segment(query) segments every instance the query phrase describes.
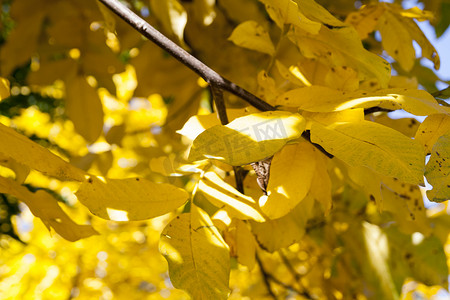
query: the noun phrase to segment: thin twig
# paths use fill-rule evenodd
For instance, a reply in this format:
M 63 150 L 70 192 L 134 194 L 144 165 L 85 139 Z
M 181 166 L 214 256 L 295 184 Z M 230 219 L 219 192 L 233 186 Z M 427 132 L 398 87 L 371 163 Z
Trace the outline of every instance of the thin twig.
M 236 188 L 240 193 L 245 194 L 243 182 L 244 178 L 243 169 L 239 166 L 233 166 L 234 174 L 235 176 Z
M 213 98 L 217 111 L 220 120 L 222 125 L 226 125 L 229 122 L 224 101 L 223 95 L 223 91 L 219 88 L 213 85 L 210 85 L 211 94 Z
M 266 286 L 269 293 L 273 299 L 277 299 L 277 297 L 270 284 L 269 278 L 273 277 L 265 270 L 261 260 L 257 252 L 255 255 L 255 257 L 257 262 L 262 276 L 264 282 Z
M 276 283 L 276 284 L 280 285 L 286 289 L 291 290 L 304 297 L 308 299 L 314 299 L 309 297 L 308 297 L 304 295 L 304 293 L 295 288 L 294 287 L 284 283 L 275 277 L 271 274 L 268 274 L 269 279 Z
M 366 115 L 377 112 L 391 112 L 394 110 L 378 107 L 373 107 L 365 109 L 364 110 L 364 115 Z
M 311 144 L 324 154 L 330 159 L 334 157 L 335 156 L 329 153 L 320 145 L 312 142 L 311 139 L 311 135 L 310 130 L 305 130 L 302 134 L 301 136 L 311 143 Z
M 297 290 L 299 289 L 294 289 L 298 294 L 303 296 L 305 298 L 310 299 L 314 299 L 311 295 L 301 283 L 301 275 L 296 272 L 296 271 L 289 260 L 286 256 L 283 251 L 283 249 L 279 250 L 279 254 L 283 262 L 290 272 L 294 278 L 295 282 L 299 285 L 299 287 L 303 289 L 303 291 Z
M 224 125 L 228 124 L 229 120 L 227 115 L 226 108 L 223 96 L 223 91 L 219 88 L 213 85 L 210 85 L 211 94 L 214 101 L 221 124 Z M 237 166 L 233 166 L 234 174 L 235 175 L 236 189 L 240 192 L 244 194 L 243 180 L 242 171 L 241 167 Z
M 122 4 L 117 0 L 98 0 L 101 2 L 113 12 L 139 32 L 144 36 L 166 51 L 175 58 L 195 72 L 211 85 L 229 92 L 241 98 L 259 110 L 266 111 L 275 110 L 275 107 L 262 100 L 239 86 L 223 77 L 199 60 L 180 47 L 158 31 L 148 23 Z

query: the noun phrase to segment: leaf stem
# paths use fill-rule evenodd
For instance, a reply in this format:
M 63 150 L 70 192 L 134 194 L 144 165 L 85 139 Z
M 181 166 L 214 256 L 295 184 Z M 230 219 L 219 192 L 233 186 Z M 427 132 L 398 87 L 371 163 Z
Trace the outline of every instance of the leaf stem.
M 148 39 L 195 72 L 211 85 L 229 92 L 241 98 L 256 108 L 262 111 L 268 111 L 275 110 L 275 107 L 262 100 L 236 84 L 228 80 L 180 47 L 157 30 L 117 0 L 98 0 L 101 2 L 109 9 L 118 16 Z

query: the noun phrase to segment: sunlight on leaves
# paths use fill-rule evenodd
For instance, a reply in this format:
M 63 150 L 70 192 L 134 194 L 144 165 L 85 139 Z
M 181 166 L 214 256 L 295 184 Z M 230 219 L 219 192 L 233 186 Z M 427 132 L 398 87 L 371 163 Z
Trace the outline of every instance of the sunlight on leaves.
M 230 268 L 229 261 L 229 251 L 228 247 L 206 213 L 195 205 L 191 205 L 191 212 L 178 216 L 170 222 L 161 234 L 160 246 L 160 251 L 165 257 L 169 264 L 169 271 L 172 283 L 177 288 L 185 289 L 191 294 L 194 299 L 227 299 L 229 291 L 228 284 Z
M 76 193 L 77 198 L 83 205 L 87 206 L 92 213 L 102 218 L 110 220 L 123 221 L 124 217 L 128 220 L 142 220 L 151 218 L 168 213 L 176 209 L 185 203 L 189 197 L 188 192 L 169 184 L 157 184 L 142 178 L 114 179 L 101 179 L 94 176 L 89 176 Z
M 197 193 L 200 192 L 214 205 L 228 211 L 231 216 L 244 220 L 251 219 L 260 222 L 266 221 L 264 217 L 261 213 L 256 201 L 250 197 L 242 194 L 233 187 L 225 182 L 214 172 L 206 172 L 198 184 L 198 189 Z
M 65 161 L 61 158 L 52 153 L 47 149 L 33 142 L 26 137 L 18 133 L 13 129 L 0 124 L 0 139 L 3 143 L 0 143 L 0 150 L 3 154 L 12 158 L 17 162 L 29 167 L 37 170 L 47 175 L 56 177 L 63 180 L 69 180 L 82 181 L 84 177 L 84 172 Z
M 10 85 L 8 80 L 2 77 L 0 77 L 0 101 L 10 96 Z
M 306 142 L 302 142 L 292 145 L 286 145 L 281 151 L 274 155 L 271 163 L 270 176 L 267 188 L 268 197 L 261 209 L 270 219 L 276 219 L 285 215 L 300 203 L 306 196 L 310 189 L 316 166 L 315 155 L 315 151 L 312 145 Z
M 305 127 L 305 122 L 304 118 L 297 114 L 293 114 L 279 111 L 280 112 L 268 112 L 252 114 L 247 116 L 236 119 L 225 126 L 219 125 L 209 128 L 199 135 L 194 141 L 189 154 L 189 160 L 197 160 L 208 158 L 220 160 L 232 165 L 241 165 L 264 159 L 272 155 L 290 140 L 299 138 Z
M 420 116 L 439 113 L 450 114 L 450 109 L 439 105 L 437 101 L 428 93 L 422 90 L 402 89 L 386 89 L 373 92 L 360 91 L 350 92 L 341 91 L 319 86 L 312 86 L 291 90 L 281 95 L 276 99 L 276 104 L 292 107 L 298 107 L 299 109 L 314 112 L 328 112 L 345 110 L 351 108 L 368 108 L 378 106 L 389 109 L 396 110 L 401 108 L 415 115 Z
M 420 144 L 396 131 L 384 126 L 368 121 L 354 123 L 337 123 L 325 127 L 315 122 L 311 129 L 311 140 L 323 146 L 325 150 L 339 158 L 351 166 L 365 166 L 380 174 L 387 176 L 394 177 L 406 182 L 414 184 L 423 184 L 424 158 L 424 150 Z
M 238 46 L 268 54 L 272 56 L 275 54 L 275 49 L 273 44 L 267 31 L 263 27 L 259 25 L 254 21 L 246 21 L 235 28 L 231 35 L 228 39 Z
M 40 218 L 48 229 L 52 228 L 64 238 L 70 241 L 74 241 L 94 235 L 98 234 L 91 225 L 80 225 L 75 223 L 61 208 L 58 204 L 56 199 L 46 192 L 42 190 L 32 193 L 25 187 L 12 180 L 0 176 L 0 193 L 5 193 L 16 197 L 25 203 L 36 217 Z

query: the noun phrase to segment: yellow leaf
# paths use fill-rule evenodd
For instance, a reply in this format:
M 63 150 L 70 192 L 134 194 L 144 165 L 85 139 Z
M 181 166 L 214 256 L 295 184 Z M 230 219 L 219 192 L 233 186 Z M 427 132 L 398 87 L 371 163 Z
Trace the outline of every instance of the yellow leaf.
M 358 73 L 350 67 L 344 66 L 337 67 L 332 67 L 326 75 L 325 80 L 326 86 L 336 89 L 344 91 L 353 91 L 357 90 L 359 86 L 359 82 Z
M 76 131 L 81 135 L 89 142 L 95 142 L 102 132 L 103 126 L 103 111 L 102 104 L 96 89 L 89 85 L 83 76 L 77 76 L 67 82 L 66 91 L 66 112 L 68 116 L 74 124 Z
M 257 203 L 252 198 L 242 194 L 233 187 L 225 182 L 214 172 L 206 172 L 203 177 L 199 182 L 197 192 L 201 192 L 212 204 L 227 211 L 232 216 L 243 220 L 252 219 L 259 222 L 265 221 L 265 219 L 261 213 Z
M 344 23 L 334 16 L 326 9 L 314 0 L 296 0 L 299 10 L 308 18 L 317 22 L 319 22 L 329 27 L 341 27 L 346 25 Z
M 247 224 L 239 220 L 236 224 L 236 247 L 237 247 L 236 251 L 238 262 L 243 265 L 247 266 L 249 270 L 252 270 L 255 264 L 256 241 L 255 238 L 247 226 Z
M 311 141 L 320 145 L 327 151 L 351 166 L 365 166 L 382 175 L 397 178 L 402 181 L 413 184 L 423 184 L 424 160 L 425 154 L 422 146 L 417 142 L 392 129 L 379 124 L 368 121 L 363 121 L 356 123 L 336 123 L 325 127 L 318 123 L 314 123 L 311 129 Z
M 260 203 L 262 211 L 271 219 L 276 219 L 284 216 L 297 206 L 306 196 L 310 189 L 316 166 L 314 146 L 307 142 L 302 142 L 292 145 L 287 145 L 279 152 L 275 154 L 271 162 L 269 182 L 267 188 L 267 196 L 262 196 Z
M 358 122 L 364 120 L 364 112 L 362 108 L 357 108 L 353 109 L 349 109 L 341 111 L 329 112 L 315 112 L 303 111 L 302 114 L 308 122 L 306 128 L 310 129 L 312 124 L 311 120 L 318 122 L 322 124 L 329 124 L 337 122 Z
M 410 18 L 413 18 L 420 22 L 428 20 L 432 22 L 435 17 L 433 13 L 433 12 L 420 9 L 420 8 L 416 6 L 406 10 L 402 10 L 399 12 L 402 16 Z
M 438 139 L 448 131 L 450 130 L 450 116 L 442 114 L 434 114 L 427 117 L 420 125 L 416 132 L 415 139 L 419 141 L 426 149 L 427 153 L 431 153 L 434 145 Z
M 157 184 L 141 178 L 113 179 L 106 179 L 90 176 L 80 187 L 76 194 L 80 202 L 84 205 L 88 207 L 93 214 L 105 219 L 119 221 L 131 221 L 148 219 L 168 213 L 176 209 L 182 205 L 188 200 L 189 196 L 187 192 L 170 184 Z
M 84 181 L 84 172 L 68 163 L 45 148 L 34 142 L 10 128 L 0 124 L 0 152 L 5 156 L 10 157 L 19 163 L 41 172 L 47 175 L 56 177 L 63 180 L 67 180 Z
M 259 96 L 267 102 L 269 103 L 273 103 L 274 99 L 276 99 L 279 94 L 278 90 L 277 89 L 276 84 L 274 79 L 268 75 L 266 71 L 263 70 L 258 73 L 257 79 L 258 85 L 258 96 Z
M 295 139 L 300 137 L 305 127 L 305 122 L 304 118 L 297 114 L 279 111 L 273 111 L 253 114 L 236 119 L 225 126 L 217 125 L 206 130 L 198 136 L 194 141 L 189 154 L 189 160 L 198 160 L 206 158 L 221 160 L 229 164 L 237 166 L 246 164 L 264 159 L 271 156 L 278 151 L 290 140 Z
M 194 0 L 194 8 L 196 13 L 194 14 L 199 17 L 200 17 L 204 26 L 209 26 L 214 20 L 216 16 L 216 13 L 214 8 L 216 0 Z
M 415 51 L 412 42 L 412 38 L 409 32 L 405 27 L 401 19 L 396 15 L 386 10 L 385 13 L 381 16 L 377 27 L 382 37 L 382 45 L 388 54 L 396 60 L 405 71 L 409 71 L 413 68 L 415 60 Z
M 308 195 L 300 204 L 289 213 L 283 217 L 273 220 L 268 220 L 262 223 L 251 221 L 252 232 L 253 232 L 258 243 L 262 248 L 270 252 L 276 251 L 276 250 L 287 247 L 302 240 L 302 238 L 305 233 L 305 227 L 308 220 L 311 217 L 314 199 Z
M 327 169 L 327 157 L 322 153 L 318 151 L 314 151 L 315 155 L 316 164 L 315 171 L 311 184 L 310 191 L 310 195 L 319 202 L 322 206 L 326 215 L 328 215 L 331 210 L 332 206 L 332 183 L 329 175 Z
M 388 177 L 382 177 L 382 190 L 387 189 L 395 194 L 396 201 L 403 202 L 402 206 L 404 206 L 402 219 L 416 222 L 414 226 L 404 226 L 404 229 L 408 229 L 410 234 L 415 231 L 419 231 L 425 234 L 431 233 L 432 230 L 429 225 L 429 220 L 427 216 L 427 212 L 424 206 L 423 195 L 419 186 L 401 182 Z M 386 209 L 392 202 L 391 200 L 390 203 L 386 203 Z
M 220 125 L 221 124 L 217 114 L 213 113 L 206 115 L 197 115 L 190 117 L 188 121 L 184 124 L 183 128 L 176 132 L 184 136 L 185 136 L 191 140 L 195 140 L 196 137 L 205 130 L 216 125 Z M 235 119 L 249 114 L 258 112 L 258 110 L 253 107 L 248 107 L 241 109 L 227 109 L 227 115 L 230 122 Z
M 438 54 L 436 50 L 433 45 L 432 45 L 418 25 L 416 24 L 414 20 L 410 19 L 402 19 L 403 26 L 407 29 L 413 40 L 414 40 L 418 43 L 422 50 L 421 55 L 434 63 L 434 67 L 437 71 L 440 67 L 440 59 Z
M 387 114 L 381 114 L 379 115 L 375 115 L 371 116 L 373 121 L 380 124 L 384 125 L 388 127 L 393 128 L 398 131 L 409 137 L 414 137 L 420 124 L 421 124 L 419 121 L 414 118 L 406 118 L 394 119 L 390 118 Z
M 331 29 L 323 25 L 318 35 L 313 35 L 295 28 L 291 30 L 288 34 L 289 39 L 298 47 L 303 56 L 310 59 L 315 59 L 328 66 L 333 67 L 349 67 L 358 72 L 358 77 L 360 80 L 373 79 L 377 79 L 381 87 L 387 87 L 391 73 L 389 63 L 379 56 L 366 50 L 362 44 L 355 29 L 342 23 L 342 25 Z
M 450 199 L 450 131 L 447 131 L 444 135 L 439 138 L 434 145 L 432 151 L 429 161 L 426 166 L 426 170 L 425 175 L 429 183 L 433 186 L 432 190 L 427 191 L 427 196 L 431 201 L 440 202 L 445 201 Z
M 0 176 L 0 193 L 4 193 L 12 195 L 25 203 L 36 217 L 40 218 L 48 229 L 52 228 L 60 235 L 67 240 L 74 241 L 91 236 L 98 233 L 89 225 L 80 225 L 75 223 L 61 208 L 58 204 L 56 199 L 46 192 L 42 190 L 40 190 L 35 193 L 30 192 L 27 188 L 12 180 L 10 180 Z
M 165 31 L 174 34 L 177 38 L 179 43 L 185 48 L 187 48 L 183 38 L 184 34 L 184 30 L 187 22 L 187 13 L 182 5 L 176 0 L 157 0 L 150 2 L 150 7 L 151 9 L 161 22 Z
M 351 180 L 359 186 L 366 195 L 370 201 L 374 201 L 377 207 L 379 212 L 381 212 L 383 208 L 383 199 L 381 191 L 381 176 L 375 173 L 371 170 L 365 167 L 361 166 L 354 167 L 348 167 L 348 174 Z
M 249 49 L 268 54 L 272 56 L 275 54 L 275 49 L 268 33 L 264 28 L 254 21 L 246 21 L 246 22 L 239 24 L 233 31 L 229 39 L 231 41 L 235 44 L 241 47 Z
M 190 293 L 193 299 L 199 300 L 222 299 L 226 300 L 229 292 L 228 282 L 230 270 L 229 255 L 229 251 L 228 247 L 208 216 L 204 211 L 192 204 L 191 212 L 178 216 L 170 222 L 162 232 L 159 247 L 160 251 L 168 261 L 170 278 L 173 285 L 177 288 L 183 289 Z
M 109 30 L 110 32 L 114 33 L 115 31 L 116 23 L 113 15 L 111 11 L 98 1 L 96 1 L 96 2 L 101 13 L 104 19 L 105 28 Z
M 0 77 L 0 101 L 3 99 L 8 98 L 10 95 L 10 85 L 8 80 L 4 78 Z
M 41 32 L 42 22 L 45 16 L 45 13 L 40 5 L 45 5 L 41 3 L 30 4 L 33 5 L 39 5 L 39 9 L 35 9 L 35 13 L 21 16 L 23 18 L 17 24 L 8 37 L 4 45 L 2 45 L 2 50 L 0 53 L 0 61 L 2 62 L 0 65 L 0 73 L 4 75 L 9 75 L 15 68 L 28 62 L 31 56 L 36 49 L 39 36 Z M 10 8 L 14 10 L 14 5 Z
M 366 39 L 368 36 L 368 34 L 374 31 L 377 24 L 381 15 L 383 14 L 385 10 L 384 6 L 375 4 L 368 4 L 370 5 L 365 5 L 360 8 L 357 12 L 353 12 L 347 15 L 346 20 L 345 18 L 345 23 L 353 25 L 358 33 L 360 39 Z
M 18 183 L 22 184 L 24 182 L 30 171 L 29 167 L 24 165 L 17 162 L 13 159 L 7 156 L 0 152 L 0 165 L 2 165 L 14 171 L 15 175 L 16 175 L 15 179 Z
M 415 232 L 419 232 L 425 235 L 429 235 L 432 231 L 429 220 L 426 215 L 426 210 L 423 203 L 423 196 L 418 186 L 414 186 L 414 188 L 410 185 L 403 186 L 403 190 L 412 189 L 405 194 L 398 190 L 399 184 L 396 186 L 388 182 L 388 185 L 383 184 L 381 188 L 383 200 L 383 211 L 386 211 L 390 213 L 401 231 L 407 234 L 411 234 Z
M 439 105 L 435 99 L 427 92 L 423 90 L 411 89 L 384 89 L 373 92 L 358 91 L 350 92 L 340 91 L 321 86 L 310 86 L 291 90 L 279 96 L 274 104 L 292 107 L 297 107 L 301 110 L 305 110 L 315 112 L 324 112 L 339 111 L 351 108 L 368 108 L 378 106 L 395 110 L 401 108 L 415 115 L 420 116 L 439 113 L 450 114 L 450 109 Z
M 260 0 L 260 2 L 264 3 L 266 8 L 267 12 L 272 20 L 277 24 L 277 26 L 284 30 L 284 24 L 291 24 L 300 28 L 312 34 L 317 34 L 320 29 L 321 25 L 319 22 L 313 21 L 307 18 L 299 9 L 298 4 L 291 0 Z
M 301 86 L 307 85 L 300 79 L 293 74 L 283 63 L 278 60 L 275 60 L 275 64 L 280 74 L 283 78 L 288 80 L 294 84 Z

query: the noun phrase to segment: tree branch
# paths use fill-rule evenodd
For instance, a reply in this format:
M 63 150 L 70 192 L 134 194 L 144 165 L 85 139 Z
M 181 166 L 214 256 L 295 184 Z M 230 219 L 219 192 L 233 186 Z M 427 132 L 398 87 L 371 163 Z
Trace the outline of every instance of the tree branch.
M 256 108 L 262 111 L 266 111 L 275 110 L 275 107 L 262 100 L 239 86 L 223 77 L 199 60 L 173 42 L 117 0 L 98 0 L 101 2 L 113 12 L 148 39 L 166 51 L 175 58 L 195 72 L 211 85 L 218 88 L 225 90 L 241 98 Z

